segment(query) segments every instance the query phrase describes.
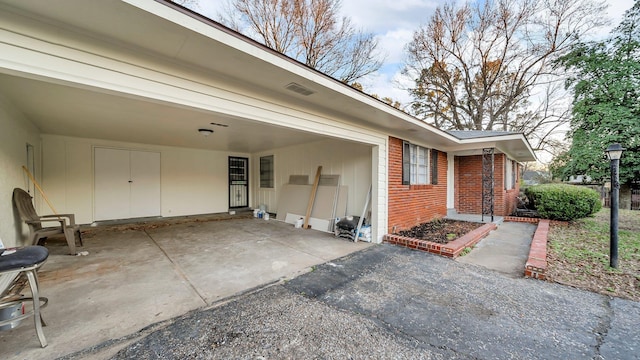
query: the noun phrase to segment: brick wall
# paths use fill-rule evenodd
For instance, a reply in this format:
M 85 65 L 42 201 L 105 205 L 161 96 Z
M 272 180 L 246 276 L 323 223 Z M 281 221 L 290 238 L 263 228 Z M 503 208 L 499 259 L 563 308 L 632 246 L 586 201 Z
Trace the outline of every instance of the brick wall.
M 482 211 L 482 156 L 473 156 L 455 157 L 455 170 L 457 187 L 457 191 L 455 195 L 455 206 L 458 213 L 465 214 L 480 214 Z
M 447 159 L 446 153 L 438 152 L 438 185 L 402 185 L 402 140 L 390 136 L 389 143 L 389 179 L 388 188 L 389 198 L 388 233 L 408 229 L 423 222 L 427 222 L 437 217 L 446 217 Z
M 454 188 L 455 190 L 454 202 L 458 213 L 467 214 L 482 214 L 482 155 L 469 156 L 455 157 L 455 173 L 456 175 Z M 517 170 L 515 189 L 504 190 L 504 172 L 505 154 L 496 154 L 494 158 L 494 215 L 501 216 L 509 215 L 514 212 L 517 202 L 516 198 L 519 192 L 519 164 Z

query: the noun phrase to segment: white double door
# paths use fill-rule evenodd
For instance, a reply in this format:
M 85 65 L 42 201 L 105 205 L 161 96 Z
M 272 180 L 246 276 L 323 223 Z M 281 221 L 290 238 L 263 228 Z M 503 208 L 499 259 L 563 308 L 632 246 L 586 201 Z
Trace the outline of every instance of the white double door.
M 157 216 L 161 215 L 160 204 L 160 153 L 153 152 L 103 148 L 94 148 L 94 217 L 96 221 Z

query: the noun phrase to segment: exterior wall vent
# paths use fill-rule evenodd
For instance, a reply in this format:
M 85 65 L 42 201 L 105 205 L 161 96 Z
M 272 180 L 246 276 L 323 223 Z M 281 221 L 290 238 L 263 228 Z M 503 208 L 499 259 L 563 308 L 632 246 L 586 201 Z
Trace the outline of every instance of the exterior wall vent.
M 313 91 L 301 85 L 294 82 L 291 82 L 284 87 L 289 90 L 300 94 L 306 96 L 308 96 L 315 93 L 315 91 Z

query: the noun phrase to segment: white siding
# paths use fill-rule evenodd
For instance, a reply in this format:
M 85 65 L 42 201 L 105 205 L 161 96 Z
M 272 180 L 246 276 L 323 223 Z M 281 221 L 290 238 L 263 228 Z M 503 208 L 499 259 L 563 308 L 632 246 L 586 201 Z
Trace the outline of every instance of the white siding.
M 234 154 L 221 152 L 116 142 L 111 141 L 44 135 L 43 146 L 45 157 L 45 165 L 43 169 L 43 185 L 48 196 L 58 211 L 75 213 L 77 222 L 85 224 L 93 222 L 93 158 L 92 154 L 94 146 L 136 150 L 157 151 L 161 153 L 161 215 L 165 217 L 224 212 L 228 210 L 227 161 L 229 155 L 248 156 L 247 154 Z
M 40 166 L 40 144 L 37 128 L 31 123 L 19 112 L 0 94 L 0 219 L 0 237 L 6 247 L 23 245 L 23 240 L 27 239 L 28 233 L 27 227 L 23 226 L 17 214 L 13 210 L 12 193 L 13 188 L 18 187 L 28 190 L 30 183 L 21 166 L 27 166 L 27 157 L 26 144 L 28 143 L 34 146 L 36 158 L 36 170 Z M 37 170 L 35 175 L 38 181 L 40 176 Z M 36 202 L 41 202 L 40 197 L 36 195 Z
M 368 189 L 372 181 L 372 175 L 371 146 L 336 140 L 323 140 L 317 142 L 296 146 L 283 148 L 257 154 L 252 157 L 252 171 L 251 178 L 255 195 L 252 203 L 254 208 L 262 204 L 267 205 L 267 210 L 271 212 L 277 212 L 277 202 L 280 188 L 289 181 L 289 175 L 309 175 L 309 183 L 313 182 L 318 166 L 322 166 L 322 174 L 341 175 L 341 185 L 347 185 L 349 193 L 347 213 L 355 215 L 361 213 Z M 275 183 L 273 189 L 259 189 L 259 157 L 274 154 L 275 170 Z
M 179 216 L 193 214 L 226 212 L 228 209 L 228 153 L 224 153 L 201 150 L 185 149 L 173 149 L 162 154 L 162 202 L 163 216 Z

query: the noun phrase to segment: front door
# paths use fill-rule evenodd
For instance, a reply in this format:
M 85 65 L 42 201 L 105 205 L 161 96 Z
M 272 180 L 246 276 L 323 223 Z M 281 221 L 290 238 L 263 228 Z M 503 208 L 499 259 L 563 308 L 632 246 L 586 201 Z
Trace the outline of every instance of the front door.
M 229 157 L 229 208 L 239 208 L 248 207 L 248 187 L 249 183 L 248 170 L 248 158 L 234 157 Z

